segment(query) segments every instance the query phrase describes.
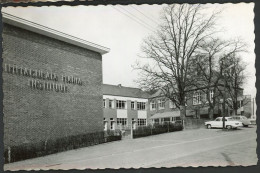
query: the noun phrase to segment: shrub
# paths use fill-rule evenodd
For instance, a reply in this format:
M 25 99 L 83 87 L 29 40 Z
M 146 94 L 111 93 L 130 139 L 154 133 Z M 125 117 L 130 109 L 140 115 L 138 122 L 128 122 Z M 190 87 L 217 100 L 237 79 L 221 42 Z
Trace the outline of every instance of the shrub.
M 101 131 L 103 132 L 98 132 L 78 135 L 63 137 L 64 138 L 52 139 L 48 140 L 37 143 L 33 143 L 25 144 L 17 146 L 14 146 L 10 148 L 11 152 L 10 153 L 10 162 L 13 162 L 37 157 L 55 153 L 68 150 L 80 148 L 99 144 L 114 141 L 121 140 L 121 132 L 119 131 L 109 131 L 105 132 Z M 8 150 L 9 149 L 5 148 L 4 153 L 5 163 L 8 163 Z
M 137 138 L 142 137 L 153 135 L 169 132 L 179 131 L 183 129 L 183 126 L 181 124 L 177 123 L 166 123 L 162 124 L 157 124 L 145 126 L 141 126 L 136 129 L 133 130 L 133 138 Z

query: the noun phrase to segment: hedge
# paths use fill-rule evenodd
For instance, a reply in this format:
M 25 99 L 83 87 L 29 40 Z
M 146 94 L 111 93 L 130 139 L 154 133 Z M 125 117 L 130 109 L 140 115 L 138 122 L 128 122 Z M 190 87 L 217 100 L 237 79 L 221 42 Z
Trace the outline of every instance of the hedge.
M 137 138 L 142 137 L 153 135 L 165 133 L 169 132 L 180 131 L 184 128 L 183 127 L 181 124 L 177 123 L 165 123 L 163 124 L 157 124 L 145 126 L 141 126 L 136 129 L 133 130 L 133 138 Z
M 5 148 L 4 153 L 4 157 L 5 163 L 14 162 L 27 159 L 38 157 L 46 155 L 74 149 L 90 146 L 108 142 L 121 140 L 122 136 L 120 131 L 101 131 L 103 132 L 98 132 L 78 135 L 65 137 L 56 139 L 52 139 L 44 141 L 37 143 L 24 144 L 17 146 L 7 147 Z

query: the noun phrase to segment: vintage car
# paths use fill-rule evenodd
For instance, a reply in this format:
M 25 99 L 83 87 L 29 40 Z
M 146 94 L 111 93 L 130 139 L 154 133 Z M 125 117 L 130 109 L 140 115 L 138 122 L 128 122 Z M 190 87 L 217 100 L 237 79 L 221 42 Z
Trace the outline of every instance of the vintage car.
M 237 127 L 241 127 L 243 126 L 242 122 L 234 120 L 232 117 L 225 117 L 225 128 L 230 129 L 236 129 Z M 205 126 L 209 129 L 214 128 L 222 128 L 223 126 L 223 124 L 222 117 L 219 117 L 217 118 L 213 121 L 211 121 L 205 122 Z
M 244 116 L 232 116 L 232 117 L 234 120 L 242 122 L 242 123 L 244 127 L 249 127 L 247 126 L 252 124 L 251 121 Z

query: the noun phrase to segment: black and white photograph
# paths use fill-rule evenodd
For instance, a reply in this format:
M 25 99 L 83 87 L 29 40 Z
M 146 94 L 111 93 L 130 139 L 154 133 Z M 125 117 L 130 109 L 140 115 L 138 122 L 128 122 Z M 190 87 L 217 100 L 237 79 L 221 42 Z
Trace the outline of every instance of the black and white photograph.
M 257 165 L 256 100 L 255 36 L 254 31 L 254 3 L 249 3 L 163 4 L 96 5 L 54 6 L 2 7 L 2 57 L 3 119 L 4 167 L 4 171 L 33 170 L 65 170 L 137 168 L 209 167 L 246 166 Z

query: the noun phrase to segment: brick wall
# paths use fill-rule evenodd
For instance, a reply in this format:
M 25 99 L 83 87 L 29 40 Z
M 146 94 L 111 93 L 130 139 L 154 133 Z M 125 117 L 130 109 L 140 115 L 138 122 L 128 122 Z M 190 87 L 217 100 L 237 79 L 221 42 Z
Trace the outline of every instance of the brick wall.
M 103 130 L 102 90 L 101 92 L 102 74 L 102 59 L 101 54 L 72 45 L 38 34 L 27 31 L 4 23 L 3 34 L 3 64 L 15 64 L 25 68 L 29 68 L 46 72 L 52 72 L 57 74 L 60 80 L 56 83 L 64 84 L 61 80 L 61 75 L 71 75 L 81 78 L 83 82 L 83 86 L 72 84 L 66 84 L 68 87 L 68 92 L 66 93 L 33 89 L 28 86 L 28 81 L 34 78 L 3 72 L 3 86 L 4 98 L 3 102 L 4 106 L 4 142 L 5 146 L 14 146 L 26 143 L 34 143 L 51 139 L 68 136 L 94 132 Z

